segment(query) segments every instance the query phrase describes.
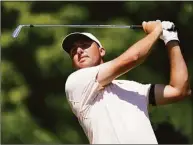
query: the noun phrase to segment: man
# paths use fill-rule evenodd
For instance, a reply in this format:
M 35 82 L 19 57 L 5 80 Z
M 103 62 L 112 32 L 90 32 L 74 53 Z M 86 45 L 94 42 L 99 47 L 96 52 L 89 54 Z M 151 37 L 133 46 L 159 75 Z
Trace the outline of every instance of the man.
M 176 31 L 169 31 L 174 24 L 172 22 L 164 21 L 151 21 L 142 23 L 143 28 L 147 35 L 142 39 L 136 43 L 118 57 L 108 62 L 104 62 L 105 50 L 98 39 L 90 33 L 73 33 L 68 35 L 64 38 L 62 46 L 65 51 L 68 52 L 77 71 L 71 74 L 68 78 L 65 86 L 67 98 L 75 115 L 76 115 L 91 144 L 147 144 L 158 144 L 148 116 L 147 104 L 158 105 L 171 103 L 180 100 L 191 93 L 189 88 L 187 68 L 180 50 L 177 33 Z M 142 84 L 137 82 L 124 80 L 116 80 L 116 78 L 122 75 L 143 62 L 148 55 L 153 45 L 160 37 L 166 44 L 169 54 L 171 70 L 170 71 L 170 81 L 168 85 L 156 84 Z

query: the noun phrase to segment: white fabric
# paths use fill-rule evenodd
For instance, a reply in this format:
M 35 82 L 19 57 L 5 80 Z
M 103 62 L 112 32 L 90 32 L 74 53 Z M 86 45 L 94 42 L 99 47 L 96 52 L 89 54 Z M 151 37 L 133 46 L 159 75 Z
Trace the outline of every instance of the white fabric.
M 62 45 L 66 39 L 71 36 L 76 35 L 83 35 L 98 43 L 99 46 L 102 47 L 102 45 L 98 39 L 92 34 L 87 32 L 73 32 L 75 33 L 71 33 L 66 36 L 63 40 L 63 41 Z M 67 42 L 66 41 L 66 43 L 67 43 Z
M 160 39 L 162 39 L 166 45 L 169 41 L 173 40 L 175 40 L 179 41 L 178 35 L 177 31 L 167 31 L 170 29 L 174 26 L 174 23 L 169 21 L 163 21 L 162 24 L 163 32 L 161 36 L 160 35 Z
M 133 81 L 119 80 L 115 80 L 110 84 L 102 89 L 96 79 L 99 69 L 103 64 L 96 67 L 93 67 L 81 69 L 73 73 L 68 77 L 65 88 L 68 101 L 71 106 L 73 111 L 78 118 L 80 123 L 84 130 L 91 144 L 157 144 L 157 141 L 149 119 L 147 107 L 148 103 L 148 95 L 150 87 L 150 84 L 145 85 Z

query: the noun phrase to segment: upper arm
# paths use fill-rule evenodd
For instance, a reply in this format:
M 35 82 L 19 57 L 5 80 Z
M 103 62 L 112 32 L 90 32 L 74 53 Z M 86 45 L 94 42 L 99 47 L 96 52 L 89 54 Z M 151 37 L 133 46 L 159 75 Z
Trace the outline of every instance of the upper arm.
M 155 104 L 160 105 L 162 105 L 172 103 L 180 100 L 182 99 L 187 95 L 182 95 L 182 94 L 179 89 L 175 88 L 170 85 L 156 84 L 154 88 L 154 89 L 155 90 L 150 93 L 154 93 L 155 100 Z M 148 96 L 152 96 L 154 95 L 150 95 Z
M 115 79 L 128 71 L 135 66 L 136 66 L 136 60 L 138 60 L 132 57 L 128 58 L 128 60 L 124 60 L 120 57 L 117 58 L 111 61 L 105 63 L 100 66 L 100 68 L 99 72 L 97 76 L 97 81 L 103 86 L 104 86 L 110 83 Z

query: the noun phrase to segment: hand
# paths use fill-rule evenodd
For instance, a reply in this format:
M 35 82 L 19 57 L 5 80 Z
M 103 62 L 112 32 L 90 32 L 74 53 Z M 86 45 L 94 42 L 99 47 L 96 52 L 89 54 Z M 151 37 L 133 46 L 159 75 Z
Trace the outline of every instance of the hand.
M 160 39 L 162 39 L 164 41 L 165 45 L 170 41 L 175 40 L 179 41 L 178 36 L 178 34 L 176 30 L 174 31 L 170 31 L 168 30 L 172 28 L 173 26 L 174 28 L 174 23 L 169 21 L 163 21 L 162 24 L 163 32 L 161 36 L 160 35 Z
M 145 20 L 142 24 L 144 31 L 149 34 L 150 33 L 154 31 L 157 31 L 160 36 L 162 33 L 162 24 L 160 20 L 155 20 L 157 21 L 153 21 L 145 22 Z

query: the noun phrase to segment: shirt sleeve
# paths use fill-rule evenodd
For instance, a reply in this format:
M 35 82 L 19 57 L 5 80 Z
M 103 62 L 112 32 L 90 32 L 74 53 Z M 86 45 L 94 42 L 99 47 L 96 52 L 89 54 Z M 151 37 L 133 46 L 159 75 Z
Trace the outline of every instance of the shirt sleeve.
M 145 96 L 146 98 L 147 104 L 150 104 L 154 106 L 156 105 L 155 101 L 154 88 L 154 84 L 145 84 L 134 82 L 136 83 L 138 87 L 137 86 L 138 90 L 138 93 Z
M 149 93 L 151 86 L 151 84 L 144 84 L 136 82 L 134 82 L 134 86 L 136 86 L 137 90 L 137 92 L 141 95 L 145 96 L 145 97 L 148 105 L 149 101 Z
M 85 112 L 89 107 L 90 105 L 97 95 L 97 93 L 100 89 L 101 87 L 99 83 L 97 82 L 96 78 L 99 71 L 100 65 L 98 66 L 81 69 L 71 74 L 68 78 L 65 85 L 65 90 L 67 98 L 68 101 L 71 106 L 74 113 L 78 116 Z
M 151 84 L 143 84 L 138 82 L 132 81 L 128 81 L 124 80 L 123 82 L 125 82 L 124 85 L 125 83 L 125 87 L 128 91 L 135 92 L 136 92 L 140 95 L 145 97 L 146 98 L 146 102 L 149 103 L 149 91 L 150 93 Z

